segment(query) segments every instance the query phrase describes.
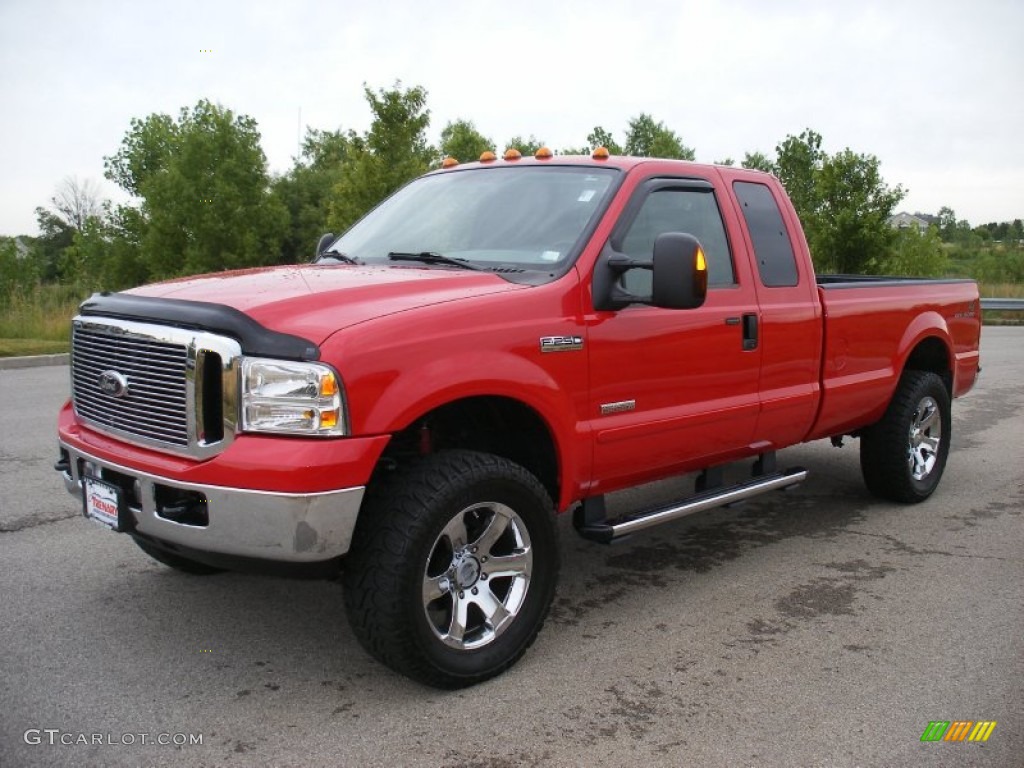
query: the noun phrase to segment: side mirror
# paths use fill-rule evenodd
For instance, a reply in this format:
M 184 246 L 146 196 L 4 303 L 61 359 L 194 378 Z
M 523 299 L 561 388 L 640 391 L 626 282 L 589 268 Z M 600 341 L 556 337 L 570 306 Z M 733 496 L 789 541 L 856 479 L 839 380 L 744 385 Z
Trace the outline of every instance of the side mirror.
M 698 240 L 690 234 L 669 232 L 660 234 L 655 241 L 653 252 L 653 272 L 651 304 L 659 308 L 672 309 L 693 309 L 701 306 L 706 299 L 708 278 L 706 257 Z
M 314 255 L 314 261 L 319 258 L 330 243 L 335 239 L 335 235 L 332 233 L 325 233 L 319 238 Z

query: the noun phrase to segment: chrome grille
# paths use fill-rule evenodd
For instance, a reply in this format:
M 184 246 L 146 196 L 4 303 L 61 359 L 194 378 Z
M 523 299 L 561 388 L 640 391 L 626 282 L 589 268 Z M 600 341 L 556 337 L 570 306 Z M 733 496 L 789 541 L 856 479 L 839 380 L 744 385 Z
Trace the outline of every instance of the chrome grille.
M 237 425 L 238 370 L 241 358 L 241 346 L 233 339 L 207 332 L 94 316 L 77 316 L 73 322 L 71 366 L 73 404 L 79 420 L 98 431 L 112 433 L 127 441 L 162 450 L 202 459 L 219 453 L 233 441 Z
M 187 348 L 183 345 L 107 333 L 76 325 L 73 332 L 73 353 L 72 362 L 73 396 L 77 412 L 99 426 L 185 448 L 188 444 L 186 384 Z M 128 379 L 128 385 L 121 397 L 109 393 L 100 388 L 100 376 L 106 371 L 115 371 Z

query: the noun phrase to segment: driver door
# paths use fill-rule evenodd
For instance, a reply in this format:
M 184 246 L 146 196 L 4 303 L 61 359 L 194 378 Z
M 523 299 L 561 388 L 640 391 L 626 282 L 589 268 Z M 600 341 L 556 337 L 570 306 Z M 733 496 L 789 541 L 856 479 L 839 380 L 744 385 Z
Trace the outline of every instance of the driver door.
M 685 232 L 696 236 L 705 251 L 709 269 L 709 288 L 704 306 L 690 310 L 670 310 L 637 303 L 614 312 L 596 311 L 591 317 L 588 337 L 591 371 L 591 409 L 594 434 L 594 494 L 728 460 L 747 450 L 753 438 L 759 411 L 760 346 L 757 339 L 758 303 L 746 260 L 734 261 L 722 211 L 732 209 L 718 204 L 712 185 L 704 180 L 657 178 L 639 186 L 610 239 L 611 247 L 637 259 L 650 260 L 655 238 L 663 232 Z M 652 272 L 634 268 L 623 275 L 621 286 L 636 296 L 650 296 Z

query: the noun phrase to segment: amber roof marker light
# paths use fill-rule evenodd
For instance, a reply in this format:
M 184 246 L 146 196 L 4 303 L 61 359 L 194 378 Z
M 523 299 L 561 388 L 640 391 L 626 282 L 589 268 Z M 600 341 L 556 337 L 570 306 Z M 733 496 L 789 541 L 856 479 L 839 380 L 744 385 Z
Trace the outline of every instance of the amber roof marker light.
M 608 149 L 603 146 L 599 146 L 594 149 L 592 154 L 592 158 L 596 160 L 606 160 L 610 157 L 610 153 Z
M 554 154 L 552 150 L 549 147 L 543 146 L 536 150 L 534 157 L 541 160 L 547 160 L 552 158 Z
M 493 162 L 496 160 L 496 156 L 494 152 L 488 150 L 481 153 L 479 158 L 479 162 L 484 163 Z
M 459 161 L 455 158 L 451 156 L 446 156 L 443 160 L 441 164 L 441 168 L 448 168 L 453 167 L 459 164 Z
M 522 153 L 518 149 L 514 148 L 508 148 L 505 152 L 503 158 L 506 161 L 516 161 L 522 158 Z

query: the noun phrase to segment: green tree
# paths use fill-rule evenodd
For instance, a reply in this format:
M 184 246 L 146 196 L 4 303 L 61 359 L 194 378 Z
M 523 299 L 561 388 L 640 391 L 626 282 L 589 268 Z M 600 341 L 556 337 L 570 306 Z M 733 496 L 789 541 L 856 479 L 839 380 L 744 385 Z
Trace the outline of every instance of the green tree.
M 938 213 L 938 224 L 940 236 L 943 242 L 955 244 L 967 250 L 975 250 L 983 245 L 984 237 L 972 227 L 967 219 L 957 219 L 955 211 L 947 206 L 943 206 Z
M 544 146 L 544 142 L 531 134 L 527 140 L 518 135 L 511 138 L 505 143 L 505 150 L 510 149 L 517 149 L 525 157 L 531 157 L 535 154 L 537 150 Z
M 926 277 L 935 277 L 945 275 L 949 263 L 936 227 L 932 226 L 923 232 L 916 225 L 895 231 L 893 247 L 888 257 L 871 265 L 871 271 L 892 275 Z
M 40 236 L 34 239 L 31 257 L 38 267 L 41 278 L 45 281 L 55 281 L 59 276 L 59 265 L 66 250 L 72 243 L 77 230 L 55 212 L 38 206 L 35 210 L 37 225 L 40 231 Z
M 879 158 L 846 149 L 823 160 L 818 178 L 816 219 L 811 242 L 812 252 L 831 269 L 841 273 L 882 273 L 896 257 L 894 251 L 898 232 L 887 223 L 906 193 L 901 186 L 889 187 L 881 176 Z
M 816 225 L 821 204 L 819 189 L 819 178 L 826 155 L 821 148 L 822 136 L 808 128 L 798 136 L 789 135 L 776 146 L 776 160 L 774 164 L 774 171 L 784 186 L 805 227 L 813 229 Z
M 63 281 L 73 285 L 82 293 L 97 290 L 117 290 L 138 285 L 147 281 L 150 276 L 147 266 L 140 256 L 139 233 L 145 230 L 141 210 L 129 205 L 113 207 L 108 203 L 103 206 L 101 215 L 89 217 L 80 231 L 75 232 L 72 244 L 64 253 L 60 264 Z
M 555 151 L 555 155 L 566 156 L 588 156 L 592 154 L 592 150 L 590 146 L 581 146 L 579 147 L 564 147 Z
M 881 176 L 879 159 L 872 155 L 854 153 L 850 148 L 831 156 L 822 150 L 822 136 L 809 128 L 797 136 L 789 135 L 776 146 L 776 159 L 771 168 L 783 184 L 799 216 L 818 270 L 857 274 L 884 272 L 888 264 L 902 270 L 896 253 L 897 233 L 887 222 L 906 193 L 900 186 L 889 187 Z M 760 164 L 768 158 L 748 154 L 743 163 Z M 912 262 L 908 254 L 903 261 Z
M 145 119 L 131 118 L 129 131 L 124 136 L 120 149 L 113 155 L 104 158 L 105 176 L 133 196 L 141 198 L 145 196 L 141 187 L 146 180 L 167 170 L 177 149 L 177 138 L 180 126 L 167 114 L 153 114 Z
M 29 290 L 37 282 L 39 277 L 34 265 L 26 253 L 19 248 L 16 238 L 0 236 L 0 308 L 6 307 L 15 294 L 22 294 Z
M 480 133 L 472 122 L 460 119 L 448 123 L 441 132 L 440 139 L 440 153 L 442 157 L 453 157 L 461 163 L 477 161 L 483 152 L 495 150 L 494 141 Z
M 624 149 L 625 154 L 632 156 L 691 160 L 695 160 L 694 150 L 684 145 L 676 133 L 665 126 L 663 122 L 654 120 L 652 116 L 646 113 L 642 113 L 635 118 L 629 121 L 626 141 Z
M 776 159 L 771 165 L 771 170 L 781 181 L 799 217 L 818 271 L 835 270 L 836 266 L 831 256 L 824 248 L 822 230 L 826 225 L 821 223 L 821 192 L 819 187 L 821 171 L 826 154 L 821 150 L 822 136 L 809 128 L 797 136 L 789 135 L 776 146 Z M 755 156 L 748 156 L 749 161 Z
M 330 205 L 330 220 L 335 232 L 344 231 L 370 209 L 405 183 L 427 171 L 436 157 L 436 151 L 428 145 L 425 134 L 431 116 L 426 106 L 426 91 L 420 86 L 404 89 L 398 81 L 392 89 L 373 91 L 364 84 L 364 93 L 374 116 L 369 131 L 350 146 L 350 153 L 342 167 L 339 180 L 333 189 Z
M 331 131 L 308 128 L 303 141 L 300 158 L 296 159 L 296 163 L 318 171 L 339 169 L 354 153 L 364 150 L 364 139 L 351 130 L 345 131 L 341 129 Z
M 1006 240 L 1010 226 L 1010 222 L 991 222 L 985 225 L 989 232 L 992 240 L 999 242 Z
M 592 132 L 587 136 L 590 152 L 585 152 L 581 154 L 589 154 L 595 149 L 602 146 L 606 148 L 611 155 L 624 155 L 622 147 L 614 139 L 610 132 L 600 126 L 595 126 Z
M 259 143 L 260 135 L 253 119 L 202 99 L 192 110 L 182 109 L 177 120 L 157 113 L 143 120 L 133 119 L 119 151 L 105 160 L 106 176 L 140 199 L 140 217 L 125 217 L 124 221 L 141 228 L 128 239 L 137 241 L 147 277 L 156 278 L 265 264 L 276 260 L 287 228 L 287 211 L 280 201 L 268 194 L 266 159 Z
M 74 177 L 67 177 L 60 184 L 51 199 L 49 208 L 37 207 L 35 211 L 38 225 L 41 235 L 33 241 L 29 256 L 34 263 L 40 279 L 46 282 L 56 281 L 59 277 L 59 265 L 66 249 L 71 246 L 75 234 L 83 230 L 87 221 L 102 214 L 102 208 L 98 188 L 91 180 L 81 181 Z
M 945 242 L 953 242 L 956 237 L 957 221 L 955 211 L 948 206 L 944 206 L 939 209 L 938 216 L 938 223 L 941 239 Z
M 341 182 L 343 167 L 353 155 L 363 151 L 363 139 L 350 130 L 327 131 L 307 129 L 301 155 L 287 173 L 274 179 L 271 192 L 289 212 L 289 228 L 282 244 L 280 262 L 285 263 L 308 262 L 313 256 L 316 243 L 328 226 L 334 187 Z
M 752 153 L 750 152 L 745 153 L 743 160 L 741 162 L 741 167 L 748 169 L 758 170 L 770 173 L 775 173 L 775 167 L 773 162 L 768 156 L 761 152 L 757 151 Z

